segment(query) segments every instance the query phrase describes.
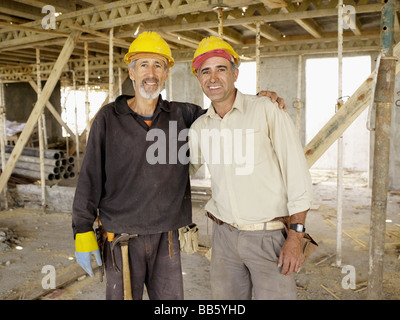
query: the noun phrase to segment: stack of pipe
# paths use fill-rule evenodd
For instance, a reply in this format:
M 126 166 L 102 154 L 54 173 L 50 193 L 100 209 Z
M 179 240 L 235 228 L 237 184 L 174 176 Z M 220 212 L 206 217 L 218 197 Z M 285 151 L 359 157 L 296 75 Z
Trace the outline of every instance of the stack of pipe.
M 75 177 L 75 158 L 67 156 L 65 152 L 61 150 L 54 150 L 48 149 L 44 151 L 44 167 L 46 180 L 55 180 L 66 179 Z M 40 179 L 40 160 L 39 149 L 31 148 L 24 148 L 22 153 L 17 162 L 13 171 L 16 174 L 34 178 Z M 14 146 L 6 146 L 5 151 L 6 161 L 8 161 Z

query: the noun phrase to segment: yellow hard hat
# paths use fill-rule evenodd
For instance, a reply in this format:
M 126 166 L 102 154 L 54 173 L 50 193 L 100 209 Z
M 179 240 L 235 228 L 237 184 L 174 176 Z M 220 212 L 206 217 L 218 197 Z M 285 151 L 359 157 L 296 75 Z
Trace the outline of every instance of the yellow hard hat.
M 195 52 L 192 60 L 191 67 L 192 73 L 197 77 L 197 71 L 201 64 L 207 59 L 212 56 L 219 56 L 224 57 L 233 62 L 238 66 L 240 65 L 240 61 L 239 56 L 234 50 L 231 45 L 217 37 L 213 36 L 205 38 L 200 42 L 198 47 Z
M 124 57 L 124 62 L 128 64 L 133 60 L 133 56 L 139 53 L 143 53 L 158 54 L 166 58 L 168 67 L 172 67 L 174 64 L 174 60 L 171 54 L 171 50 L 169 46 L 165 40 L 161 36 L 155 32 L 144 32 L 139 35 L 131 44 L 128 52 Z

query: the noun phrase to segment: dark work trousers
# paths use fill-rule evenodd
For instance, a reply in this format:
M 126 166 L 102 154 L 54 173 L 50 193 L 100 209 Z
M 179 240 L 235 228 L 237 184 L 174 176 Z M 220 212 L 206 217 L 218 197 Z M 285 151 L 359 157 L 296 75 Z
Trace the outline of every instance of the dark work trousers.
M 145 285 L 150 300 L 183 300 L 183 283 L 181 263 L 180 249 L 178 237 L 178 230 L 172 232 L 172 239 L 173 257 L 170 258 L 168 232 L 148 235 L 140 235 L 137 237 L 129 240 L 129 259 L 131 280 L 132 294 L 134 300 L 142 300 L 143 296 L 144 286 Z M 116 272 L 113 266 L 111 255 L 111 247 L 110 242 L 106 241 L 104 252 L 104 256 L 107 282 L 106 289 L 106 300 L 123 300 L 123 287 L 122 256 L 119 243 L 114 248 L 114 254 L 115 260 L 120 272 Z

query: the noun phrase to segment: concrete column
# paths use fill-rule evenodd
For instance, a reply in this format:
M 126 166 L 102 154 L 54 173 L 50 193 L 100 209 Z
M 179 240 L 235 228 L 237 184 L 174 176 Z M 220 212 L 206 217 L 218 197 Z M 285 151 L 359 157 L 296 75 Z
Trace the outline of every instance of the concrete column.
M 171 70 L 171 74 L 172 82 L 170 87 L 172 91 L 173 101 L 185 102 L 189 102 L 203 107 L 203 92 L 197 79 L 191 72 L 191 65 L 189 61 L 185 63 L 177 63 L 173 66 Z M 209 176 L 204 165 L 192 178 L 199 179 L 203 179 Z M 169 88 L 169 83 L 166 83 L 166 88 Z M 166 99 L 169 99 L 168 95 Z
M 181 62 L 174 65 L 171 70 L 172 84 L 171 88 L 172 92 L 173 100 L 181 102 L 188 102 L 196 104 L 203 107 L 203 92 L 198 82 L 197 78 L 193 75 L 191 71 L 190 62 Z M 168 83 L 165 84 L 166 88 L 168 88 Z M 168 100 L 170 98 L 167 96 Z

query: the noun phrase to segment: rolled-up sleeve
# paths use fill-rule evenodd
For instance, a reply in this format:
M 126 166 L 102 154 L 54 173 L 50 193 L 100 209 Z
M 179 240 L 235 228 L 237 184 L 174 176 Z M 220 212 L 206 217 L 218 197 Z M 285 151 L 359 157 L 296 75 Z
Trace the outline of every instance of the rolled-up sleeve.
M 286 112 L 272 105 L 268 110 L 268 114 L 267 118 L 270 138 L 279 163 L 282 177 L 287 193 L 288 200 L 287 204 L 288 210 L 290 215 L 307 210 L 311 207 L 313 197 L 311 176 L 309 170 L 300 141 L 292 120 Z

